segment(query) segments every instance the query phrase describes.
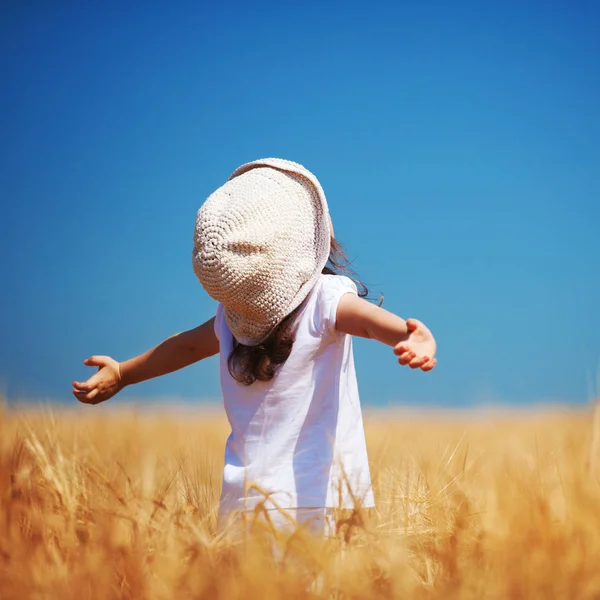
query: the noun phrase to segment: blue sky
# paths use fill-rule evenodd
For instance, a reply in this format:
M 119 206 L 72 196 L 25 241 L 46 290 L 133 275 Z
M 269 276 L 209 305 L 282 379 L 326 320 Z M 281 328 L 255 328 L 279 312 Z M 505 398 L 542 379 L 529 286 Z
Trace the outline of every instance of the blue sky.
M 318 175 L 327 194 L 337 234 L 374 295 L 383 292 L 387 309 L 425 321 L 437 336 L 439 366 L 429 375 L 398 367 L 389 348 L 358 339 L 355 350 L 361 395 L 365 403 L 461 406 L 482 403 L 586 402 L 596 387 L 600 357 L 600 4 L 590 2 L 484 2 L 168 3 L 8 3 L 0 23 L 0 191 L 3 215 L 0 221 L 0 381 L 9 397 L 70 399 L 70 381 L 87 377 L 82 361 L 90 354 L 108 354 L 123 360 L 211 317 L 215 307 L 195 278 L 191 265 L 193 223 L 199 205 L 239 164 L 261 157 L 276 156 L 299 161 Z M 218 364 L 215 359 L 127 391 L 129 396 L 219 399 Z

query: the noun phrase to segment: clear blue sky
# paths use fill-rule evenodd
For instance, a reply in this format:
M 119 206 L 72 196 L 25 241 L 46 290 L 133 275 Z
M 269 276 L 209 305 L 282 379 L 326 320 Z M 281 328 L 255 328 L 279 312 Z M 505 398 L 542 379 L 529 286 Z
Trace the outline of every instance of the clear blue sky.
M 399 368 L 388 348 L 360 339 L 354 347 L 363 402 L 458 405 L 495 401 L 523 404 L 541 401 L 586 402 L 600 369 L 600 6 L 595 2 L 438 2 L 172 3 L 118 3 L 4 2 L 0 22 L 0 196 L 3 202 L 0 223 L 0 381 L 10 397 L 70 399 L 70 382 L 87 376 L 82 360 L 90 354 L 108 354 L 123 360 L 211 317 L 215 307 L 197 282 L 190 263 L 194 217 L 201 203 L 240 163 L 275 155 L 301 162 L 318 175 L 327 194 L 336 229 L 363 280 L 377 293 L 383 290 L 387 309 L 425 321 L 438 337 L 439 365 L 430 375 Z M 218 399 L 218 364 L 215 359 L 128 391 L 128 395 Z

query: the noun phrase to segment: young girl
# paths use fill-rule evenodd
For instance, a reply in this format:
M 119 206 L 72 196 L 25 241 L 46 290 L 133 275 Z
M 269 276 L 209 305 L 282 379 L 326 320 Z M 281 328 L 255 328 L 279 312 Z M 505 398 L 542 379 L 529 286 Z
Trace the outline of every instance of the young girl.
M 323 531 L 334 508 L 372 507 L 374 503 L 352 349 L 352 335 L 370 338 L 391 346 L 400 364 L 427 371 L 435 367 L 436 343 L 431 333 L 420 321 L 403 319 L 363 299 L 367 289 L 345 275 L 347 262 L 341 246 L 335 241 L 325 195 L 316 177 L 298 164 L 279 159 L 265 159 L 241 166 L 200 208 L 196 221 L 193 255 L 194 270 L 206 292 L 219 303 L 215 317 L 195 329 L 175 335 L 143 354 L 120 363 L 107 356 L 93 356 L 84 362 L 99 369 L 87 382 L 73 382 L 75 397 L 83 403 L 98 404 L 111 398 L 126 386 L 171 372 L 219 353 L 222 392 L 231 433 L 227 441 L 219 515 L 221 524 L 229 516 L 263 508 L 278 527 L 290 522 L 308 523 L 317 531 Z

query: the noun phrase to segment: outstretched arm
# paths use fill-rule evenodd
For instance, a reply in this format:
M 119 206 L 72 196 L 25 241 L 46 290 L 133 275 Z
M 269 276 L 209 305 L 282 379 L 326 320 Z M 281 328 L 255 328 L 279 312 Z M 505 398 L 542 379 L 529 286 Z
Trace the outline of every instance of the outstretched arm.
M 94 356 L 83 361 L 87 366 L 98 366 L 98 372 L 84 382 L 73 382 L 73 394 L 81 403 L 96 404 L 107 400 L 116 394 L 126 386 L 176 371 L 219 352 L 219 343 L 214 331 L 214 317 L 197 328 L 175 335 L 167 339 L 154 348 L 138 356 L 120 363 L 107 356 Z
M 353 294 L 348 293 L 341 297 L 338 306 L 336 316 L 336 329 L 347 334 L 376 340 L 393 347 L 400 364 L 427 371 L 433 369 L 437 361 L 434 357 L 436 352 L 436 342 L 428 328 L 422 323 L 414 319 L 406 320 Z

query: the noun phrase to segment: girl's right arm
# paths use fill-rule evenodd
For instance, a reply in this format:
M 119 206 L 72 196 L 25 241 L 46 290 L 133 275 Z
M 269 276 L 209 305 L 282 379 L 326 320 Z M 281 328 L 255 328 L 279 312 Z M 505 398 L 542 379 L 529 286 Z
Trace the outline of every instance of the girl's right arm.
M 97 366 L 99 371 L 85 382 L 73 382 L 73 394 L 81 402 L 89 404 L 97 404 L 107 400 L 116 394 L 126 386 L 163 375 L 183 368 L 219 352 L 219 342 L 214 331 L 214 317 L 197 328 L 170 337 L 154 348 L 138 356 L 120 363 L 107 356 L 93 356 L 83 362 L 88 366 Z
M 429 371 L 435 367 L 436 342 L 430 330 L 422 323 L 414 319 L 405 320 L 398 316 L 351 293 L 346 293 L 340 300 L 337 308 L 336 319 L 336 329 L 347 334 L 376 340 L 387 345 L 394 347 L 394 352 L 398 357 L 399 364 L 408 366 L 414 369 L 419 368 L 424 371 Z

